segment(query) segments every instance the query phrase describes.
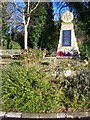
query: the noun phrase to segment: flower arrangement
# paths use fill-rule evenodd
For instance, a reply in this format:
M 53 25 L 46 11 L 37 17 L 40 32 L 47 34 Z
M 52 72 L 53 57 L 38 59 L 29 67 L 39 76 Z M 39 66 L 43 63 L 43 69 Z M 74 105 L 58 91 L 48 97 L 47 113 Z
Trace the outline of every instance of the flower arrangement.
M 57 52 L 56 56 L 71 56 L 71 53 L 70 52 L 66 52 L 60 51 L 58 52 Z

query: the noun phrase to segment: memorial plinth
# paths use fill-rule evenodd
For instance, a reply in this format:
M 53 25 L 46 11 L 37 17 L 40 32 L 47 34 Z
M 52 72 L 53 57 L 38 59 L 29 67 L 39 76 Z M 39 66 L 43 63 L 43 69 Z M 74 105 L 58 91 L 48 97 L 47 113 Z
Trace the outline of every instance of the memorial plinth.
M 63 14 L 62 15 L 62 20 L 60 34 L 58 47 L 57 52 L 61 51 L 64 52 L 70 52 L 72 55 L 74 51 L 77 51 L 79 55 L 79 51 L 78 47 L 77 42 L 74 31 L 74 26 L 72 22 L 73 18 L 73 14 L 71 12 L 67 11 Z

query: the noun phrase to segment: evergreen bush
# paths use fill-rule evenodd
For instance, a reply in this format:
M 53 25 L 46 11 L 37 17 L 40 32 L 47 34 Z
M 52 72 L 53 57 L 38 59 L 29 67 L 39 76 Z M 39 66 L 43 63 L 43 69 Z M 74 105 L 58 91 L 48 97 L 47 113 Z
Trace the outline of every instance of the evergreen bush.
M 9 45 L 9 48 L 12 49 L 21 49 L 21 48 L 20 44 L 14 41 L 11 41 Z
M 51 66 L 51 62 L 48 66 L 44 65 L 39 64 L 41 63 L 34 62 L 32 65 L 31 61 L 28 65 L 21 63 L 23 62 L 16 62 L 6 66 L 2 68 L 2 76 L 1 74 L 2 80 L 2 110 L 7 111 L 36 112 L 59 112 L 70 109 L 71 110 L 89 110 L 90 106 L 90 99 L 89 101 L 90 95 L 90 71 L 89 66 L 85 66 L 80 64 L 78 66 L 77 63 L 78 62 L 74 61 L 68 60 L 68 63 L 65 59 L 64 61 L 60 62 L 60 65 L 58 62 L 58 66 L 54 67 Z M 65 77 L 62 72 L 69 69 L 71 69 L 71 71 L 75 71 L 76 74 L 73 76 Z M 52 73 L 57 72 L 57 75 L 53 77 L 52 74 Z M 68 67 L 67 64 L 71 64 L 71 67 Z
M 50 78 L 49 74 L 46 74 L 40 70 L 36 67 L 32 65 L 30 65 L 28 69 L 25 66 L 19 65 L 15 64 L 10 65 L 4 68 L 3 67 L 2 74 L 2 83 L 3 81 L 2 90 L 2 110 L 9 111 L 18 111 L 35 112 L 43 112 L 51 110 L 55 107 L 57 106 L 55 105 L 54 107 L 53 105 L 54 104 L 56 104 L 54 98 L 54 89 L 52 89 L 50 82 Z M 53 102 L 53 104 L 52 104 L 52 100 Z

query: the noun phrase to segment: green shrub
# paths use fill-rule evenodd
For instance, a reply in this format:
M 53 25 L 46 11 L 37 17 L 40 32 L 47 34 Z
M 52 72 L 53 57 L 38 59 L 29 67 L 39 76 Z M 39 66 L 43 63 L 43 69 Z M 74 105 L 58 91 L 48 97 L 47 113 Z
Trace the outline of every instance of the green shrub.
M 11 41 L 9 45 L 9 48 L 12 49 L 21 49 L 21 48 L 20 44 L 14 41 Z
M 20 57 L 28 61 L 29 62 L 33 62 L 38 61 L 38 60 L 43 58 L 43 51 L 40 49 L 30 49 L 27 51 L 25 50 L 21 52 L 23 53 L 19 56 L 22 56 Z
M 79 110 L 80 109 L 84 109 L 86 110 L 90 108 L 89 100 L 90 96 L 89 97 L 90 91 L 90 70 L 88 66 L 86 67 L 85 65 L 85 67 L 81 65 L 77 65 L 75 61 L 68 60 L 68 63 L 65 59 L 66 62 L 64 64 L 63 60 L 56 68 L 52 69 L 54 67 L 49 66 L 50 64 L 48 66 L 44 65 L 40 65 L 39 63 L 32 64 L 30 63 L 26 65 L 22 64 L 20 63 L 22 62 L 16 62 L 10 65 L 3 67 L 2 72 L 2 110 L 7 111 L 14 111 L 33 112 L 57 112 L 61 111 L 67 107 L 67 108 L 71 108 Z M 73 77 L 66 77 L 63 75 L 63 71 L 68 69 L 67 67 L 67 63 L 72 64 L 71 67 L 72 70 L 76 71 L 76 75 Z M 53 79 L 52 77 L 52 72 L 58 72 L 57 76 Z
M 43 51 L 40 49 L 29 49 L 29 53 L 28 51 L 29 56 L 34 56 L 34 58 L 39 59 L 37 58 L 42 58 L 43 56 Z
M 7 49 L 7 41 L 4 37 L 3 42 L 2 50 L 3 49 Z
M 16 64 L 12 64 L 12 66 L 10 65 L 6 67 L 3 68 L 2 73 L 2 79 L 3 83 L 2 90 L 2 110 L 9 111 L 18 111 L 35 112 L 44 112 L 52 110 L 56 108 L 57 101 L 56 103 L 54 96 L 53 92 L 54 93 L 55 92 L 53 88 L 51 86 L 50 82 L 50 78 L 49 74 L 47 74 L 41 71 L 39 68 L 32 65 L 31 64 L 27 70 L 25 67 L 26 66 L 21 66 Z M 52 103 L 53 101 L 53 105 Z
M 72 76 L 65 77 L 62 73 L 62 70 L 63 72 L 65 68 L 61 70 L 60 66 L 59 68 L 58 66 L 58 71 L 60 71 L 58 75 L 57 74 L 57 79 L 56 79 L 58 87 L 61 88 L 62 88 L 62 92 L 64 93 L 64 97 L 65 97 L 63 101 L 64 105 L 68 107 L 69 108 L 80 109 L 84 109 L 82 108 L 86 109 L 89 108 L 90 104 L 89 105 L 90 99 L 89 101 L 90 94 L 89 96 L 90 92 L 89 94 L 90 88 L 90 71 L 89 67 L 78 65 L 73 65 L 73 70 L 71 66 L 72 72 L 74 69 L 74 74 L 75 72 L 74 76 L 70 75 Z M 70 68 L 66 68 L 68 69 L 70 69 Z
M 79 46 L 80 51 L 81 55 L 81 57 L 90 57 L 90 36 L 88 37 L 87 37 L 85 41 L 81 44 Z

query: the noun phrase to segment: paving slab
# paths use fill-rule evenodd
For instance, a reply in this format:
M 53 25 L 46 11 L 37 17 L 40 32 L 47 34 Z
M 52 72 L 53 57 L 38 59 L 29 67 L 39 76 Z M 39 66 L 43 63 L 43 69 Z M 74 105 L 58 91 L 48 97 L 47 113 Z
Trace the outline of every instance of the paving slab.
M 39 118 L 39 113 L 22 113 L 22 118 Z
M 23 113 L 13 112 L 10 112 L 6 113 L 5 117 L 17 118 L 21 118 L 21 114 Z
M 66 114 L 66 118 L 73 118 L 73 114 L 71 113 L 66 113 L 65 116 Z
M 73 117 L 76 118 L 76 117 L 81 118 L 90 116 L 88 114 L 88 112 L 75 112 L 74 114 L 73 112 Z
M 4 117 L 6 113 L 7 112 L 2 112 L 1 110 L 0 115 L 0 117 Z
M 90 112 L 88 112 L 88 116 L 90 117 Z
M 50 113 L 44 114 L 46 113 L 40 113 L 40 118 L 57 118 L 57 113 Z
M 57 113 L 57 118 L 66 118 L 66 113 Z

